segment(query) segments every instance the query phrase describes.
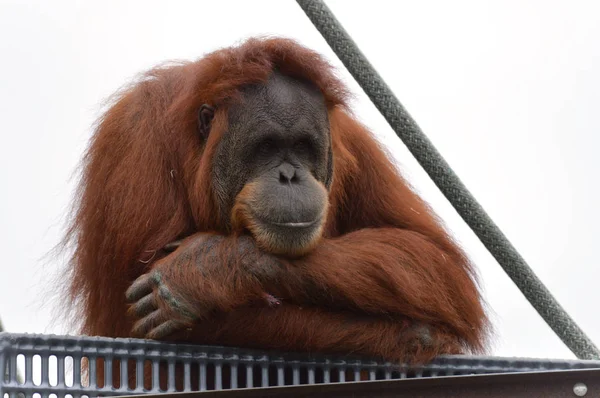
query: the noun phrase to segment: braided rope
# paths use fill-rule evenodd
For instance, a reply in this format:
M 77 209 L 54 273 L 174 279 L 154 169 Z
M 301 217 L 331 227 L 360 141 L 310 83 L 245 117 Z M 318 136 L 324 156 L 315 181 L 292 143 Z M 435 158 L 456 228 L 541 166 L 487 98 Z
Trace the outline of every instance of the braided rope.
M 408 113 L 393 93 L 322 0 L 297 0 L 297 2 L 345 66 L 382 114 L 396 133 L 437 186 L 494 257 L 532 305 L 552 329 L 573 353 L 580 359 L 600 359 L 600 351 L 571 318 L 537 277 L 529 266 L 460 180 Z

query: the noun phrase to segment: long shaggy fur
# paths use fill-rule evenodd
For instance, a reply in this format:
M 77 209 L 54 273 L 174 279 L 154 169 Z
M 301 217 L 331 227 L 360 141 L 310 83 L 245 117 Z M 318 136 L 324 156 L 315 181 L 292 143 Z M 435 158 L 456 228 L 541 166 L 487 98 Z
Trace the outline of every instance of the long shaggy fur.
M 152 70 L 120 94 L 98 124 L 85 157 L 74 218 L 65 242 L 75 247 L 70 264 L 70 296 L 76 303 L 83 334 L 116 337 L 130 336 L 133 321 L 127 314 L 125 291 L 136 278 L 150 269 L 163 254 L 160 250 L 165 244 L 200 231 L 228 234 L 216 194 L 211 185 L 211 167 L 216 147 L 227 127 L 227 106 L 239 98 L 241 85 L 265 82 L 273 70 L 312 82 L 323 92 L 329 113 L 334 159 L 334 175 L 329 197 L 330 206 L 322 241 L 310 255 L 286 263 L 291 270 L 295 267 L 339 293 L 339 299 L 323 297 L 323 308 L 303 308 L 286 303 L 277 311 L 254 309 L 228 312 L 172 339 L 267 348 L 355 352 L 401 358 L 409 354 L 413 360 L 426 360 L 443 353 L 478 352 L 484 349 L 487 325 L 471 264 L 445 231 L 431 210 L 409 187 L 366 128 L 354 119 L 346 103 L 348 93 L 328 63 L 319 55 L 287 39 L 250 39 L 238 46 L 216 51 L 194 62 L 176 64 Z M 208 141 L 204 142 L 197 133 L 197 111 L 204 102 L 217 109 Z M 271 287 L 283 295 L 303 297 L 312 293 L 295 289 L 291 281 L 288 286 Z M 420 324 L 433 325 L 431 332 L 419 333 Z M 402 314 L 393 321 L 391 314 Z

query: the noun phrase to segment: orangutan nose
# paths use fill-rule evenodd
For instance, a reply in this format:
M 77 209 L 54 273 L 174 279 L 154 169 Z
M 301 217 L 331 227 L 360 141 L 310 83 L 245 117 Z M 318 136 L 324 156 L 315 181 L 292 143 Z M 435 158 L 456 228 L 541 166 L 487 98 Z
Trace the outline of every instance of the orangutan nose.
M 289 163 L 285 163 L 281 165 L 280 165 L 278 169 L 279 171 L 279 179 L 281 183 L 286 184 L 297 182 L 296 168 L 290 164 Z

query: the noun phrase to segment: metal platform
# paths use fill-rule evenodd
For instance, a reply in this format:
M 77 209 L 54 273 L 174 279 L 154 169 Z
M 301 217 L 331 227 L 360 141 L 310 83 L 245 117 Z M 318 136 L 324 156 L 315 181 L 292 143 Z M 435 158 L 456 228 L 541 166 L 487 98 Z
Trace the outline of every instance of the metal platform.
M 440 357 L 425 366 L 411 367 L 355 357 L 337 357 L 290 353 L 280 353 L 237 348 L 159 343 L 147 340 L 0 333 L 0 376 L 0 398 L 32 397 L 43 398 L 135 395 L 218 390 L 244 390 L 248 396 L 257 396 L 259 389 L 264 394 L 268 391 L 280 390 L 280 394 L 289 394 L 290 390 L 271 387 L 314 385 L 307 389 L 321 391 L 319 385 L 336 396 L 335 391 L 342 392 L 352 389 L 359 396 L 369 396 L 365 388 L 380 388 L 382 394 L 393 386 L 397 389 L 415 386 L 422 388 L 443 384 L 446 392 L 450 387 L 464 386 L 467 378 L 458 376 L 518 374 L 522 377 L 537 372 L 539 386 L 548 388 L 552 381 L 566 380 L 571 384 L 571 377 L 599 379 L 600 373 L 600 361 L 562 360 L 486 357 L 450 356 Z M 134 380 L 120 385 L 98 383 L 97 359 L 103 359 L 105 380 L 113 380 L 114 370 L 121 380 Z M 151 369 L 152 377 L 144 387 L 144 368 Z M 89 361 L 89 376 L 82 376 L 82 363 Z M 180 370 L 185 377 L 177 384 L 175 375 Z M 543 378 L 545 372 L 553 372 L 558 376 Z M 238 396 L 236 391 L 229 391 L 226 396 Z M 405 384 L 391 382 L 404 380 Z M 457 378 L 464 381 L 456 385 Z M 309 391 L 299 387 L 296 391 Z M 479 385 L 491 385 L 489 381 Z M 18 369 L 24 373 L 21 378 Z

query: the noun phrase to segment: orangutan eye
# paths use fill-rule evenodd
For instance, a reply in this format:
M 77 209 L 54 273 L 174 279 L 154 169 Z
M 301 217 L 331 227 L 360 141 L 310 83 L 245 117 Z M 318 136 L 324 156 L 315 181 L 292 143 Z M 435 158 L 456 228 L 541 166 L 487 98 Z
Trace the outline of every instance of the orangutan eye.
M 261 141 L 258 146 L 258 153 L 262 155 L 267 155 L 272 154 L 275 149 L 276 151 L 276 145 L 275 141 L 269 138 L 268 138 Z
M 294 144 L 294 151 L 298 153 L 304 153 L 309 152 L 312 148 L 312 144 L 310 140 L 308 139 L 301 139 Z

